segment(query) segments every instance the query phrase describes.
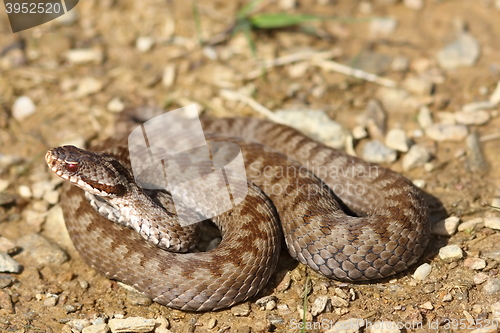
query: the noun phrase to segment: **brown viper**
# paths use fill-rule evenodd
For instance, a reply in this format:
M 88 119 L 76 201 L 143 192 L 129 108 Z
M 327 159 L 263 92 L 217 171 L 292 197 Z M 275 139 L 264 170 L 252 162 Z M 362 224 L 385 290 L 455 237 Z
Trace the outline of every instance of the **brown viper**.
M 203 311 L 226 308 L 254 296 L 264 287 L 276 267 L 282 234 L 292 257 L 330 278 L 348 281 L 357 281 L 381 278 L 403 271 L 416 262 L 427 246 L 430 231 L 427 207 L 421 191 L 400 174 L 328 147 L 311 139 L 292 128 L 264 120 L 245 118 L 228 119 L 202 119 L 204 133 L 217 133 L 225 135 L 206 136 L 208 140 L 233 142 L 241 147 L 250 184 L 247 198 L 231 210 L 214 219 L 222 234 L 222 243 L 211 251 L 199 253 L 173 253 L 155 246 L 151 243 L 176 243 L 172 235 L 184 236 L 189 230 L 174 225 L 163 237 L 158 229 L 164 229 L 162 219 L 175 221 L 175 215 L 162 208 L 133 182 L 126 147 L 108 147 L 107 154 L 89 152 L 66 146 L 52 149 L 46 154 L 46 160 L 53 172 L 70 181 L 65 184 L 61 202 L 68 231 L 78 251 L 89 264 L 107 277 L 125 282 L 159 303 L 182 310 Z M 111 222 L 93 209 L 83 191 L 70 183 L 93 191 L 111 204 L 111 210 L 125 209 L 124 216 L 142 214 L 136 230 L 148 226 L 143 237 L 117 220 Z M 154 223 L 146 221 L 150 216 Z

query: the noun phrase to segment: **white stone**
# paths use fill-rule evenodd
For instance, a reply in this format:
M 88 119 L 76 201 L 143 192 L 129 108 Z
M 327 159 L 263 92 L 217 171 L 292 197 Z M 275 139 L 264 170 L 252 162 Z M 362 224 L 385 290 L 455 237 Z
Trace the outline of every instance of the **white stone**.
M 97 325 L 93 325 L 83 328 L 82 333 L 108 333 L 109 331 L 109 326 L 106 324 L 99 324 Z
M 469 230 L 473 229 L 478 225 L 483 224 L 484 222 L 483 218 L 475 218 L 461 223 L 458 227 L 458 230 L 461 231 Z
M 83 97 L 99 92 L 103 87 L 103 83 L 100 81 L 92 77 L 85 77 L 79 82 L 75 93 L 75 97 L 79 98 Z
M 424 5 L 423 0 L 404 0 L 403 2 L 405 6 L 413 10 L 418 10 L 422 9 Z
M 485 124 L 490 120 L 490 116 L 488 112 L 483 110 L 478 110 L 480 111 L 468 112 L 456 112 L 455 115 L 455 119 L 457 123 L 467 125 L 481 125 Z
M 500 102 L 500 82 L 499 80 L 495 89 L 490 97 L 489 101 L 494 105 L 498 105 Z
M 485 217 L 484 219 L 484 223 L 485 227 L 493 229 L 500 230 L 500 217 Z
M 125 108 L 125 106 L 121 99 L 118 97 L 114 97 L 108 102 L 107 106 L 107 110 L 111 112 L 118 113 L 124 110 Z
M 405 89 L 414 94 L 421 95 L 430 95 L 432 91 L 433 85 L 433 83 L 427 79 L 423 77 L 408 77 L 408 78 L 404 80 L 403 85 Z
M 170 87 L 174 84 L 176 71 L 175 70 L 175 65 L 171 64 L 169 65 L 168 65 L 164 68 L 162 78 L 162 85 L 165 87 Z
M 20 187 L 19 185 L 18 191 L 19 195 L 24 198 L 28 199 L 32 197 L 32 192 L 30 188 L 26 185 L 21 185 Z
M 432 124 L 426 128 L 425 132 L 428 137 L 436 141 L 459 141 L 464 140 L 468 133 L 467 127 L 463 125 L 441 124 Z
M 395 30 L 397 26 L 397 20 L 394 18 L 388 17 L 382 18 L 384 17 L 380 17 L 378 18 L 374 18 L 371 20 L 369 29 L 372 36 L 387 36 L 393 33 Z
M 440 221 L 433 226 L 432 231 L 433 234 L 444 236 L 451 236 L 455 234 L 457 230 L 460 220 L 458 217 L 454 216 L 450 216 L 450 217 Z
M 367 143 L 363 148 L 363 158 L 368 161 L 376 163 L 391 163 L 395 161 L 397 157 L 397 153 L 393 150 L 386 147 L 383 143 L 378 140 L 372 140 Z
M 76 64 L 94 63 L 98 64 L 102 63 L 104 57 L 102 49 L 73 49 L 66 52 L 65 55 L 66 60 L 71 63 Z
M 413 278 L 421 281 L 426 279 L 431 272 L 432 268 L 431 264 L 425 263 L 421 265 L 414 271 Z
M 462 258 L 463 256 L 463 252 L 461 248 L 457 245 L 447 245 L 449 246 L 442 247 L 439 251 L 439 255 L 440 259 L 445 260 L 452 261 L 456 261 Z
M 481 110 L 489 110 L 495 108 L 495 104 L 490 102 L 491 101 L 482 101 L 478 102 L 474 102 L 463 105 L 461 110 L 464 112 L 473 112 Z
M 386 136 L 385 143 L 388 148 L 396 150 L 396 151 L 407 152 L 409 148 L 409 141 L 406 134 L 404 130 L 400 129 L 391 129 L 387 134 Z
M 155 319 L 148 319 L 140 317 L 130 317 L 125 319 L 113 319 L 109 320 L 109 327 L 113 333 L 128 332 L 150 332 L 154 329 L 155 325 Z
M 486 266 L 486 262 L 484 259 L 478 258 L 466 258 L 464 261 L 464 266 L 474 270 L 480 270 L 485 268 Z
M 413 145 L 405 156 L 403 157 L 402 164 L 404 170 L 407 171 L 417 167 L 420 167 L 424 165 L 428 162 L 431 156 L 429 152 L 425 147 L 418 145 Z
M 9 181 L 4 179 L 0 179 L 0 192 L 3 192 L 9 187 L 10 183 Z
M 151 37 L 147 36 L 140 36 L 142 37 L 138 37 L 136 41 L 136 48 L 141 52 L 146 52 L 150 50 L 153 46 L 155 44 L 155 40 Z
M 440 66 L 446 69 L 452 69 L 463 66 L 473 66 L 479 57 L 480 49 L 479 44 L 474 37 L 467 33 L 461 33 L 454 42 L 451 43 L 444 47 L 438 54 L 437 59 Z
M 354 139 L 359 140 L 367 137 L 368 134 L 366 130 L 363 126 L 358 126 L 360 125 L 356 126 L 355 126 L 352 131 L 352 135 Z
M 433 124 L 432 115 L 430 109 L 426 106 L 422 106 L 419 111 L 417 120 L 421 128 L 426 128 L 431 125 Z
M 36 107 L 32 100 L 27 96 L 19 96 L 15 101 L 12 107 L 12 115 L 16 120 L 21 121 L 25 119 L 30 116 L 36 112 Z

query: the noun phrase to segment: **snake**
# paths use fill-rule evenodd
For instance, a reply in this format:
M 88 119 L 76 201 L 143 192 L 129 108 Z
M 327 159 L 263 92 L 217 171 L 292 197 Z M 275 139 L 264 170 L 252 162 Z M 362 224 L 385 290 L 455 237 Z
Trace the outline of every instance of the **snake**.
M 328 278 L 349 282 L 369 281 L 384 278 L 406 270 L 422 256 L 430 237 L 429 211 L 422 191 L 401 174 L 320 143 L 289 126 L 257 118 L 205 118 L 200 119 L 208 142 L 230 142 L 240 147 L 248 180 L 242 183 L 247 191 L 245 199 L 212 220 L 219 229 L 223 240 L 216 248 L 201 252 L 190 251 L 197 228 L 181 226 L 176 221 L 176 213 L 168 194 L 162 194 L 162 201 L 136 183 L 131 171 L 129 151 L 123 140 L 109 140 L 91 151 L 69 146 L 56 147 L 48 151 L 45 158 L 50 169 L 65 180 L 61 196 L 61 204 L 68 232 L 78 252 L 89 265 L 107 277 L 130 285 L 154 301 L 166 306 L 186 311 L 207 311 L 225 309 L 254 297 L 264 288 L 276 269 L 282 243 L 292 257 Z

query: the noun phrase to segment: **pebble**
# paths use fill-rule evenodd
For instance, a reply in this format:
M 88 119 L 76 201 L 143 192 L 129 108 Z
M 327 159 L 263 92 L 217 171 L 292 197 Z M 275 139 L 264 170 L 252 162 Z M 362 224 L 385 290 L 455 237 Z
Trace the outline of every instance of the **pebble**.
M 490 97 L 489 102 L 494 105 L 496 105 L 500 103 L 500 82 L 499 80 L 495 89 Z
M 73 329 L 72 332 L 76 331 L 77 332 L 82 332 L 84 328 L 90 326 L 91 324 L 89 320 L 87 319 L 73 319 L 65 324 Z
M 377 100 L 371 99 L 367 104 L 366 109 L 364 114 L 365 116 L 365 124 L 362 124 L 367 127 L 369 131 L 371 136 L 375 138 L 382 138 L 386 132 L 387 120 L 387 115 L 382 106 Z
M 378 163 L 391 163 L 395 161 L 397 157 L 397 153 L 393 150 L 386 147 L 383 143 L 378 140 L 369 141 L 364 147 L 362 154 L 364 159 L 371 162 Z
M 44 237 L 36 233 L 32 233 L 21 237 L 17 240 L 16 244 L 22 248 L 24 252 L 30 256 L 39 264 L 52 264 L 59 265 L 67 261 L 68 257 L 66 253 L 57 245 L 49 241 Z
M 464 266 L 474 270 L 480 270 L 485 268 L 486 266 L 486 262 L 484 259 L 478 258 L 466 258 L 464 261 Z
M 475 274 L 473 278 L 473 282 L 474 284 L 479 285 L 483 283 L 488 280 L 489 277 L 488 274 L 484 273 L 480 272 L 482 273 Z
M 466 141 L 466 155 L 465 166 L 468 171 L 476 173 L 481 173 L 487 171 L 488 167 L 488 163 L 483 154 L 481 147 L 481 143 L 477 132 L 473 132 L 467 136 Z
M 468 128 L 464 125 L 440 124 L 433 124 L 425 128 L 425 132 L 428 137 L 436 141 L 461 141 L 468 135 Z
M 414 271 L 413 278 L 421 281 L 426 279 L 431 272 L 432 268 L 431 264 L 425 263 L 421 265 Z
M 22 269 L 22 266 L 16 261 L 7 254 L 2 252 L 0 252 L 0 272 L 9 273 L 20 273 Z
M 125 109 L 125 105 L 122 100 L 118 97 L 114 97 L 108 102 L 107 106 L 107 110 L 114 113 L 118 113 L 124 110 Z
M 431 302 L 429 301 L 427 302 L 426 302 L 420 305 L 419 308 L 420 308 L 428 310 L 433 310 L 434 308 Z
M 329 297 L 327 296 L 320 296 L 315 299 L 315 300 L 311 307 L 311 312 L 312 316 L 316 316 L 319 314 L 324 312 L 325 310 L 329 312 L 331 311 L 331 302 Z
M 78 65 L 79 64 L 92 63 L 101 64 L 104 58 L 103 51 L 99 49 L 73 49 L 65 52 L 65 57 L 68 62 Z
M 410 170 L 414 168 L 423 166 L 430 160 L 431 156 L 429 152 L 425 147 L 418 145 L 413 145 L 408 152 L 403 158 L 402 163 L 403 169 L 406 171 Z
M 97 325 L 93 325 L 86 327 L 82 330 L 82 333 L 108 333 L 110 328 L 109 327 L 107 324 L 99 324 Z
M 155 40 L 151 37 L 147 36 L 140 36 L 142 37 L 138 37 L 136 41 L 136 48 L 141 52 L 146 52 L 150 50 L 154 45 L 155 44 Z
M 430 95 L 432 91 L 434 86 L 433 82 L 429 81 L 429 80 L 422 77 L 415 77 L 411 76 L 413 77 L 409 77 L 403 81 L 403 87 L 408 91 L 411 93 L 418 95 L 424 96 L 426 95 Z
M 458 231 L 472 230 L 473 229 L 477 226 L 484 223 L 484 222 L 483 218 L 475 218 L 468 221 L 462 222 L 458 227 Z
M 249 303 L 245 303 L 231 307 L 231 313 L 235 316 L 240 316 L 244 317 L 249 315 L 250 313 L 250 307 Z
M 466 112 L 464 111 L 455 113 L 455 119 L 457 123 L 467 125 L 482 125 L 487 123 L 490 119 L 490 115 L 487 111 L 481 110 L 477 110 L 479 111 L 470 112 Z
M 16 251 L 17 249 L 16 245 L 10 240 L 4 237 L 0 236 L 0 252 L 10 254 Z
M 75 93 L 75 97 L 78 98 L 86 97 L 86 96 L 94 94 L 100 91 L 103 87 L 103 83 L 100 81 L 92 77 L 86 77 L 82 79 L 81 79 L 76 89 Z
M 304 132 L 313 138 L 322 142 L 331 147 L 339 149 L 344 148 L 349 133 L 343 126 L 329 118 L 323 111 L 309 110 L 280 110 L 275 112 L 275 116 L 279 117 L 280 122 L 298 129 Z
M 345 320 L 340 320 L 335 323 L 332 328 L 324 332 L 327 333 L 355 333 L 360 332 L 360 329 L 365 326 L 365 320 L 358 318 L 353 318 Z
M 165 67 L 163 71 L 162 78 L 162 85 L 167 88 L 173 86 L 175 80 L 176 72 L 176 67 L 174 64 L 170 64 Z
M 155 320 L 156 322 L 156 327 L 154 331 L 156 333 L 172 333 L 172 331 L 168 329 L 170 327 L 170 323 L 167 318 L 163 317 L 159 317 Z
M 496 105 L 490 101 L 481 101 L 479 102 L 474 102 L 466 104 L 462 106 L 461 111 L 467 113 L 471 113 L 476 111 L 480 111 L 487 110 L 495 108 Z
M 430 109 L 426 106 L 422 106 L 419 111 L 418 115 L 417 120 L 421 128 L 426 128 L 433 124 L 432 115 Z
M 378 322 L 370 323 L 368 326 L 366 332 L 371 333 L 398 333 L 402 331 L 398 328 L 398 323 L 390 321 L 376 321 Z
M 439 251 L 439 255 L 440 259 L 450 261 L 455 261 L 461 259 L 463 256 L 463 252 L 461 248 L 457 245 L 447 245 L 449 246 L 442 247 Z
M 124 319 L 110 319 L 108 324 L 110 329 L 112 333 L 129 332 L 150 332 L 154 329 L 156 324 L 154 319 L 148 319 L 140 317 L 131 317 Z
M 370 30 L 370 34 L 375 37 L 383 37 L 391 35 L 395 30 L 397 26 L 398 21 L 394 18 L 388 17 L 377 17 L 379 18 L 374 18 L 371 20 L 369 30 Z
M 4 179 L 0 179 L 0 192 L 3 192 L 9 187 L 10 183 L 9 181 Z
M 422 9 L 424 5 L 423 0 L 404 0 L 403 2 L 406 7 L 411 9 L 414 10 L 418 10 Z
M 495 302 L 497 303 L 493 303 L 490 308 L 491 309 L 492 319 L 496 319 L 500 320 L 500 302 Z
M 367 137 L 368 134 L 366 130 L 363 126 L 358 126 L 360 125 L 353 127 L 352 134 L 353 138 L 357 140 L 360 140 Z
M 274 310 L 276 307 L 277 298 L 275 296 L 271 295 L 270 296 L 266 296 L 259 299 L 255 302 L 259 307 L 260 305 L 260 310 L 265 310 L 267 311 Z
M 407 152 L 409 148 L 409 141 L 408 139 L 405 131 L 401 129 L 392 129 L 386 134 L 385 145 L 389 148 L 397 151 L 406 152 Z
M 500 217 L 485 217 L 484 219 L 484 223 L 485 227 L 497 230 L 500 230 Z
M 449 302 L 453 300 L 453 296 L 449 293 L 447 293 L 447 294 L 443 296 L 442 301 L 445 302 Z
M 215 318 L 211 318 L 208 320 L 207 327 L 207 328 L 211 329 L 215 328 L 216 324 L 217 326 L 217 320 Z
M 455 216 L 451 216 L 447 218 L 436 223 L 432 228 L 432 234 L 449 237 L 455 234 L 460 223 L 460 219 Z
M 496 197 L 492 199 L 490 205 L 494 207 L 500 208 L 500 197 Z
M 19 96 L 14 102 L 12 108 L 12 115 L 16 120 L 21 121 L 27 118 L 36 112 L 36 106 L 31 99 L 27 96 Z
M 335 308 L 345 308 L 349 306 L 349 302 L 345 299 L 338 296 L 332 296 L 330 301 L 332 306 Z
M 439 65 L 443 68 L 448 69 L 452 69 L 463 66 L 471 66 L 475 64 L 480 52 L 479 44 L 475 38 L 466 32 L 461 32 L 455 41 L 446 46 L 438 53 L 437 58 Z
M 483 287 L 483 293 L 487 295 L 493 295 L 500 291 L 500 278 L 494 278 L 487 280 Z

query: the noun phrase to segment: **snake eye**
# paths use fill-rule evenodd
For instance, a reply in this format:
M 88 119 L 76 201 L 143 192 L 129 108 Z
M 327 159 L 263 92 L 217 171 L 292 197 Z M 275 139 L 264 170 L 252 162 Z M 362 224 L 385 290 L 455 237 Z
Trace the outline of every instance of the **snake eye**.
M 78 169 L 78 164 L 67 163 L 65 166 L 66 170 L 69 172 L 73 173 L 77 171 Z

